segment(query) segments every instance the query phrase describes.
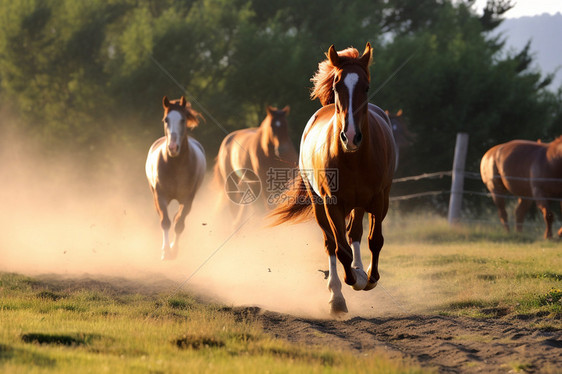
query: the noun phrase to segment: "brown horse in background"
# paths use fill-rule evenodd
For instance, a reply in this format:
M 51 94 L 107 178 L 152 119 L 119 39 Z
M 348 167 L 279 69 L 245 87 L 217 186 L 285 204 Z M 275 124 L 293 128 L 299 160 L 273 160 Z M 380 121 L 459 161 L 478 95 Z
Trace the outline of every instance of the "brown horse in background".
M 163 101 L 164 115 L 163 119 L 165 136 L 160 138 L 153 143 L 148 154 L 145 167 L 146 174 L 150 188 L 153 194 L 156 209 L 160 217 L 160 222 L 163 233 L 162 260 L 174 259 L 178 252 L 178 240 L 185 227 L 185 219 L 191 210 L 193 199 L 203 180 L 206 168 L 205 152 L 201 144 L 188 135 L 188 129 L 196 127 L 201 117 L 182 96 L 180 100 L 170 101 L 164 96 Z M 171 224 L 168 214 L 168 205 L 174 199 L 178 201 L 180 207 L 174 219 L 175 239 L 170 245 L 169 234 Z
M 491 194 L 494 202 L 497 207 L 501 223 L 509 231 L 508 221 L 505 206 L 504 195 L 508 192 L 519 197 L 515 212 L 516 230 L 521 233 L 525 215 L 534 199 L 543 215 L 546 226 L 544 238 L 552 238 L 552 232 L 553 214 L 549 208 L 548 199 L 562 200 L 562 135 L 550 143 L 545 143 L 523 140 L 515 140 L 494 146 L 483 155 L 480 167 L 482 180 Z M 562 236 L 562 226 L 558 232 L 558 236 Z
M 341 291 L 342 285 L 337 274 L 337 259 L 343 265 L 345 283 L 357 290 L 369 290 L 375 287 L 380 277 L 378 270 L 379 253 L 383 245 L 382 222 L 388 210 L 390 189 L 396 164 L 396 148 L 389 119 L 383 110 L 368 102 L 367 93 L 370 79 L 369 68 L 372 56 L 371 46 L 368 42 L 361 57 L 356 49 L 352 48 L 337 52 L 332 45 L 327 54 L 327 59 L 319 64 L 318 70 L 312 79 L 314 87 L 310 97 L 320 99 L 323 106 L 310 119 L 302 135 L 299 160 L 300 172 L 287 196 L 287 201 L 271 213 L 278 218 L 275 224 L 308 217 L 312 213 L 323 232 L 325 248 L 329 256 L 329 272 L 328 287 L 331 293 L 331 312 L 336 315 L 347 312 L 346 302 Z M 346 217 L 355 209 L 368 211 L 370 220 L 369 239 L 369 248 L 371 252 L 371 261 L 367 275 L 363 269 L 359 245 L 362 233 L 362 224 L 351 225 L 361 228 L 360 232 L 346 231 Z
M 245 201 L 233 201 L 228 203 L 235 217 L 234 224 L 240 223 L 247 211 L 247 207 L 259 197 L 262 204 L 254 204 L 253 207 L 261 207 L 267 210 L 274 206 L 273 196 L 281 192 L 286 188 L 286 184 L 292 177 L 297 164 L 298 155 L 289 137 L 289 128 L 287 117 L 290 111 L 289 105 L 280 110 L 274 107 L 268 106 L 266 116 L 259 127 L 242 129 L 233 132 L 226 136 L 221 145 L 217 157 L 214 172 L 217 185 L 223 195 L 222 202 L 226 201 L 224 194 L 229 188 L 228 184 L 235 184 L 234 187 L 247 188 L 246 183 L 253 183 L 249 175 L 259 178 L 260 187 L 256 192 L 259 196 L 255 196 Z M 229 194 L 231 198 L 238 195 Z
M 402 108 L 395 113 L 391 113 L 387 110 L 385 111 L 389 118 L 391 123 L 394 139 L 400 154 L 404 154 L 410 146 L 414 143 L 415 139 L 415 135 L 409 130 L 403 115 Z M 398 159 L 396 164 L 399 164 Z

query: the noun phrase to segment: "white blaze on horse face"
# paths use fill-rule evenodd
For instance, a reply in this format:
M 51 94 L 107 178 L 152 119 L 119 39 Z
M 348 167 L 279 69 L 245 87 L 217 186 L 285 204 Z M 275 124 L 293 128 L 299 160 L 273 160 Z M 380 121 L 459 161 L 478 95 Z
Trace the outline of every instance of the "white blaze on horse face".
M 274 123 L 276 127 L 280 127 L 281 125 L 281 121 L 278 120 L 277 119 Z
M 168 151 L 172 151 L 177 149 L 177 151 L 171 153 L 175 155 L 179 154 L 181 145 L 181 136 L 183 132 L 185 124 L 183 117 L 180 113 L 174 110 L 169 112 L 167 116 L 167 125 L 168 133 L 166 134 L 167 140 Z
M 358 74 L 354 73 L 348 73 L 344 79 L 344 83 L 348 90 L 349 95 L 349 103 L 347 117 L 348 115 L 348 126 L 346 132 L 346 136 L 349 142 L 353 142 L 356 134 L 356 126 L 354 121 L 352 100 L 353 102 L 353 95 L 354 89 L 359 79 Z

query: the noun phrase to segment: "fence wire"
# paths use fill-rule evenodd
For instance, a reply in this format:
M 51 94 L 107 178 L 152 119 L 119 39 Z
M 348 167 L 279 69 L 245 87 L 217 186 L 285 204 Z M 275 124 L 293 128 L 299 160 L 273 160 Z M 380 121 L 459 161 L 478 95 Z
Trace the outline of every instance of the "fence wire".
M 393 183 L 398 183 L 410 181 L 418 181 L 423 179 L 440 178 L 447 176 L 452 176 L 452 171 L 438 171 L 440 172 L 424 173 L 419 175 L 393 179 Z M 450 194 L 451 190 L 441 190 L 439 191 L 430 191 L 412 194 L 390 197 L 390 201 L 400 201 L 429 196 L 436 196 L 442 194 Z M 494 194 L 495 196 L 510 199 L 518 199 L 520 198 L 533 201 L 544 200 L 528 196 L 522 197 L 512 195 L 498 194 Z M 492 198 L 492 194 L 486 191 L 470 191 L 462 190 L 463 194 L 484 196 Z M 480 180 L 481 176 L 480 173 L 475 172 L 465 171 L 463 173 L 466 178 Z M 558 178 L 531 178 L 536 181 L 551 182 L 558 182 L 562 183 L 562 179 Z M 528 181 L 532 179 L 530 178 L 511 176 L 505 176 L 503 177 L 497 176 L 493 178 L 501 178 L 509 180 L 523 180 Z M 562 202 L 562 198 L 549 197 L 545 200 L 552 201 Z

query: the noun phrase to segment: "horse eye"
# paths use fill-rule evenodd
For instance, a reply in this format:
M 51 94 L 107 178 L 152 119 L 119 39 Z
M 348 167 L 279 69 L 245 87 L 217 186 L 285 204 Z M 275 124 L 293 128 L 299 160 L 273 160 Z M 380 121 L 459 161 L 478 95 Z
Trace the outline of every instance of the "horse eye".
M 165 123 L 168 124 L 168 118 L 167 116 L 164 120 Z

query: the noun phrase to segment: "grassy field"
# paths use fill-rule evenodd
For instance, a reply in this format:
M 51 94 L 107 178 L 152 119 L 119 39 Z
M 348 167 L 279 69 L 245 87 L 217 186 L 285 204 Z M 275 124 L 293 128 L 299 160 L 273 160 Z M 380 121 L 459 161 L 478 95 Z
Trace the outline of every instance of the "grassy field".
M 135 372 L 143 373 L 210 372 L 284 372 L 297 373 L 330 372 L 409 373 L 426 372 L 413 364 L 390 358 L 379 352 L 371 352 L 361 355 L 302 344 L 293 344 L 268 336 L 261 326 L 228 306 L 205 303 L 186 293 L 171 293 L 143 292 L 141 286 L 133 292 L 114 283 L 92 282 L 80 283 L 0 272 L 0 373 Z M 390 220 L 386 230 L 386 244 L 381 255 L 381 283 L 405 312 L 469 316 L 473 318 L 519 318 L 532 315 L 533 328 L 549 331 L 562 329 L 562 241 L 545 241 L 534 233 L 523 235 L 507 235 L 493 228 L 481 227 L 449 227 L 443 219 L 417 216 Z
M 401 300 L 413 311 L 427 311 L 435 313 L 476 317 L 500 317 L 510 315 L 532 315 L 544 317 L 541 328 L 562 329 L 562 241 L 558 239 L 544 241 L 539 230 L 528 230 L 520 234 L 506 233 L 496 226 L 464 226 L 450 227 L 445 220 L 433 217 L 413 216 L 391 222 L 388 228 L 380 266 L 384 283 L 396 293 L 397 300 Z
M 376 353 L 359 356 L 350 353 L 288 343 L 268 337 L 257 323 L 249 322 L 232 308 L 202 303 L 185 294 L 176 294 L 172 296 L 122 292 L 117 288 L 95 282 L 67 288 L 72 282 L 46 281 L 15 274 L 0 273 L 0 373 L 49 373 L 92 373 L 109 372 L 160 373 L 213 372 L 230 373 L 271 373 L 358 372 L 413 373 L 423 372 L 418 368 Z

